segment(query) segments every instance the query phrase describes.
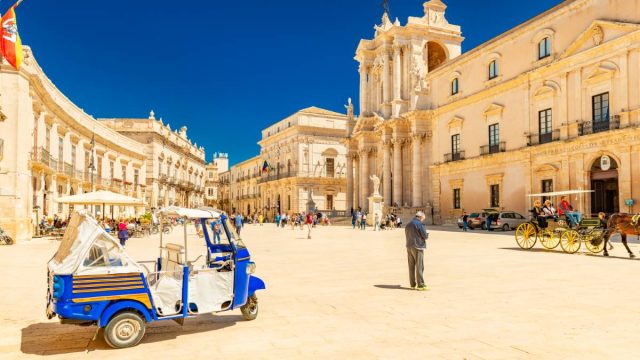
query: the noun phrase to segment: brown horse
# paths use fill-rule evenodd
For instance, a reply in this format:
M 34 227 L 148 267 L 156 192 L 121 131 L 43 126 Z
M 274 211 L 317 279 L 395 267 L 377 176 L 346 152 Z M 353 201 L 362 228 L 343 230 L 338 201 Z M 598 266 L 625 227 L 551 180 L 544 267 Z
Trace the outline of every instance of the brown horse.
M 630 249 L 627 243 L 627 235 L 632 235 L 636 236 L 640 234 L 640 223 L 634 225 L 632 222 L 633 215 L 621 213 L 617 213 L 612 215 L 609 219 L 607 225 L 609 231 L 605 237 L 604 256 L 609 256 L 607 249 L 607 245 L 612 235 L 618 232 L 621 236 L 622 242 L 629 254 L 630 258 L 635 258 L 635 256 Z

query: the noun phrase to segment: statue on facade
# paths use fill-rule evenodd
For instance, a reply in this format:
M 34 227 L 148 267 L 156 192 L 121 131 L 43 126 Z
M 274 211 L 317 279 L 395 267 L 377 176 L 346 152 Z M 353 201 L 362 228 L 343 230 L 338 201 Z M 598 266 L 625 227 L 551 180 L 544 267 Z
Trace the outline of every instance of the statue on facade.
M 349 96 L 348 100 L 348 104 L 344 106 L 347 110 L 347 115 L 349 119 L 352 119 L 354 115 L 354 107 L 352 101 L 352 100 Z
M 373 183 L 373 196 L 380 196 L 379 188 L 380 186 L 380 180 L 378 176 L 374 174 L 370 176 L 370 178 Z

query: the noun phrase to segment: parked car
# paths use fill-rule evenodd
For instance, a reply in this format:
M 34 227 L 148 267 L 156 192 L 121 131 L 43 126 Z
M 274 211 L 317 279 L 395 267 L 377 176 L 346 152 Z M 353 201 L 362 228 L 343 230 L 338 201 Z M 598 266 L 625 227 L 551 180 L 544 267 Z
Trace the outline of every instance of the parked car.
M 504 231 L 507 231 L 515 229 L 522 223 L 528 221 L 525 217 L 518 213 L 511 211 L 501 211 L 498 215 L 498 219 L 493 221 L 491 225 L 491 229 L 500 229 Z
M 489 213 L 497 213 L 497 211 L 493 209 L 483 209 L 482 211 L 474 212 L 470 213 L 468 219 L 470 229 L 486 229 L 485 224 L 486 226 L 486 219 Z M 461 217 L 458 221 L 459 226 L 462 227 L 462 220 Z

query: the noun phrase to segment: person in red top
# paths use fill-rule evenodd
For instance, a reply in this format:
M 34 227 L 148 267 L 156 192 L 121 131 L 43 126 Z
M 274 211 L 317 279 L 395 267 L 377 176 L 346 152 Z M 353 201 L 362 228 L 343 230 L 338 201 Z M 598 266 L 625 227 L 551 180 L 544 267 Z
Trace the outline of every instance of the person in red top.
M 306 218 L 305 222 L 308 228 L 308 239 L 311 239 L 311 229 L 313 225 L 313 216 L 310 211 L 306 214 Z
M 570 227 L 574 226 L 573 225 L 573 218 L 569 213 L 573 211 L 573 209 L 566 197 L 567 196 L 561 196 L 561 201 L 558 207 L 558 215 L 563 216 L 565 216 Z
M 124 219 L 121 219 L 118 225 L 118 237 L 120 241 L 120 244 L 124 247 L 128 238 L 128 233 L 127 224 Z

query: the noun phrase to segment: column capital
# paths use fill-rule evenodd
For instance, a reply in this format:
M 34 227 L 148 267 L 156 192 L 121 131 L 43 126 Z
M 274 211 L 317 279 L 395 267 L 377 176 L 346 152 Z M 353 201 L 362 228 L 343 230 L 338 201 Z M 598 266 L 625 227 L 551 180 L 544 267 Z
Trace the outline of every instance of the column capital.
M 392 140 L 384 140 L 382 143 L 385 150 L 390 149 L 390 147 L 391 147 L 393 143 Z

